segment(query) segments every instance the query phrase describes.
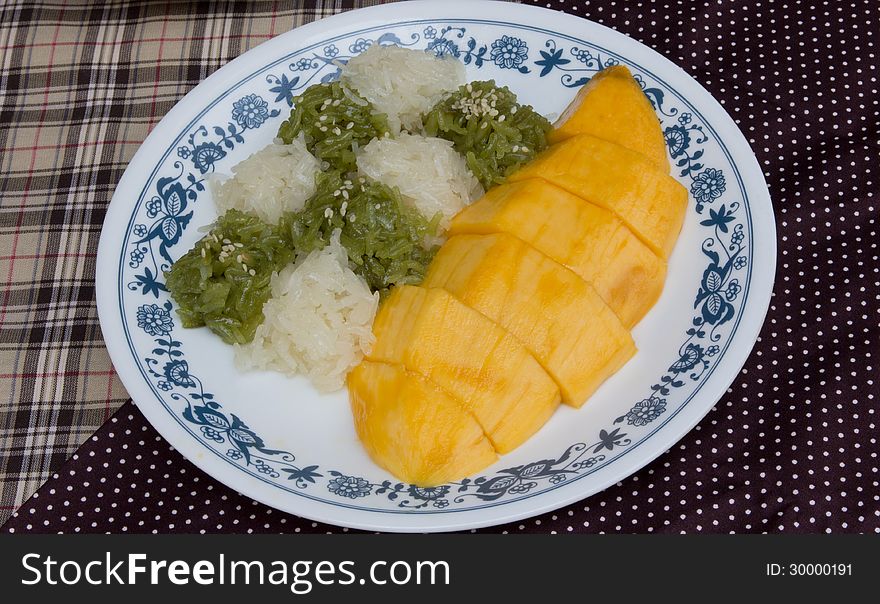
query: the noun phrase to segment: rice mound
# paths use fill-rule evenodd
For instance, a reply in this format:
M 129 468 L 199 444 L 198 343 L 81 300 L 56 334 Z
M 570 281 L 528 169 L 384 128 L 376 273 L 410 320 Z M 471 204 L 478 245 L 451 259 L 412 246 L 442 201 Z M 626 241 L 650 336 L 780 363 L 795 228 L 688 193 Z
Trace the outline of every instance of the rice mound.
M 379 304 L 379 294 L 371 293 L 365 281 L 350 270 L 346 250 L 340 243 L 337 229 L 326 247 L 312 252 L 272 277 L 271 285 L 272 297 L 263 305 L 264 323 L 258 327 L 251 343 L 234 347 L 236 363 L 241 370 L 258 369 L 276 370 L 290 375 L 305 374 L 318 390 L 326 393 L 344 386 L 346 374 L 367 354 L 375 339 L 371 327 Z
M 358 168 L 361 173 L 388 186 L 397 187 L 404 198 L 410 202 L 430 221 L 438 212 L 442 215 L 440 226 L 442 230 L 446 229 L 452 216 L 483 194 L 483 188 L 468 168 L 465 160 L 453 147 L 452 142 L 443 139 L 403 133 L 397 138 L 374 139 L 359 152 L 357 159 Z
M 387 115 L 391 134 L 397 134 L 400 130 L 421 131 L 421 115 L 427 112 L 447 93 L 454 91 L 465 82 L 465 70 L 463 64 L 453 57 L 438 58 L 434 54 L 390 45 L 386 46 L 375 43 L 363 53 L 349 60 L 341 69 L 341 79 L 357 91 L 360 95 L 373 104 L 375 110 Z
M 232 168 L 234 176 L 223 179 L 214 176 L 210 182 L 216 206 L 221 213 L 233 208 L 254 213 L 263 220 L 271 224 L 277 223 L 285 211 L 300 211 L 307 199 L 313 195 L 316 189 L 315 178 L 321 167 L 321 162 L 309 152 L 302 140 L 296 139 L 289 145 L 273 143 L 239 163 Z

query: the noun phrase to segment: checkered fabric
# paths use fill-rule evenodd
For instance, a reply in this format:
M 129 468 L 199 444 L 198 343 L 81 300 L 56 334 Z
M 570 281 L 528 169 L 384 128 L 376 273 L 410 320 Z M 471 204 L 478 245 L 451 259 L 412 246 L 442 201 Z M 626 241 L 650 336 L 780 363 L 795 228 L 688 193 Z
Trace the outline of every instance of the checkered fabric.
M 380 3 L 375 1 L 141 2 L 80 2 L 4 2 L 0 8 L 0 279 L 0 519 L 0 525 L 129 397 L 115 374 L 101 336 L 95 304 L 94 271 L 99 234 L 107 205 L 126 165 L 148 133 L 185 93 L 229 60 L 277 34 L 340 10 Z

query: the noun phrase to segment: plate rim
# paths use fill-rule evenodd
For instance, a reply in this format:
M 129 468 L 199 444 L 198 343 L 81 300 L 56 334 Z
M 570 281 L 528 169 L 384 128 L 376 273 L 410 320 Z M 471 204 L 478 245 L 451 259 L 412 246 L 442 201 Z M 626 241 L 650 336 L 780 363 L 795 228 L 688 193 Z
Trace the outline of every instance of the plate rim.
M 671 419 L 642 439 L 639 444 L 651 442 L 656 446 L 642 449 L 643 454 L 616 461 L 612 470 L 602 473 L 610 475 L 602 480 L 586 483 L 589 487 L 571 490 L 571 494 L 563 497 L 549 495 L 550 488 L 533 496 L 477 509 L 455 510 L 455 514 L 389 514 L 386 510 L 373 511 L 302 497 L 292 506 L 279 506 L 265 491 L 276 488 L 253 483 L 246 473 L 231 475 L 205 460 L 203 451 L 194 449 L 199 443 L 171 421 L 162 405 L 140 405 L 136 399 L 152 400 L 152 392 L 143 397 L 143 384 L 136 368 L 117 367 L 117 373 L 134 401 L 157 431 L 183 455 L 198 467 L 222 483 L 275 508 L 321 522 L 367 530 L 413 532 L 413 531 L 449 531 L 502 524 L 553 510 L 588 497 L 633 474 L 680 441 L 716 405 L 735 378 L 754 347 L 769 307 L 776 270 L 775 218 L 762 169 L 742 133 L 718 101 L 682 69 L 649 47 L 606 26 L 560 11 L 503 2 L 481 1 L 478 13 L 505 11 L 504 18 L 459 16 L 474 13 L 475 3 L 465 1 L 418 0 L 370 7 L 337 14 L 286 32 L 247 51 L 201 82 L 180 100 L 156 126 L 129 162 L 129 165 L 116 188 L 102 228 L 96 265 L 96 296 L 100 323 L 111 359 L 128 359 L 127 351 L 120 351 L 121 344 L 111 336 L 120 337 L 126 328 L 117 314 L 109 311 L 118 302 L 115 252 L 107 254 L 112 234 L 105 227 L 114 222 L 115 215 L 123 213 L 123 203 L 114 203 L 128 180 L 137 181 L 131 167 L 143 163 L 152 140 L 164 140 L 164 130 L 171 130 L 177 113 L 184 114 L 200 92 L 223 79 L 215 76 L 222 73 L 231 79 L 251 57 L 273 52 L 267 45 L 280 45 L 293 36 L 308 39 L 308 36 L 338 25 L 341 30 L 349 20 L 355 26 L 362 21 L 358 17 L 373 17 L 390 11 L 397 13 L 386 26 L 429 20 L 503 24 L 512 20 L 532 28 L 551 27 L 547 20 L 563 20 L 559 27 L 580 21 L 585 27 L 602 29 L 603 34 L 622 44 L 647 53 L 666 74 L 668 69 L 694 90 L 682 94 L 684 98 L 702 97 L 715 114 L 709 128 L 721 126 L 730 132 L 736 144 L 735 154 L 725 148 L 732 142 L 726 137 L 722 146 L 732 164 L 747 173 L 741 176 L 745 193 L 746 178 L 759 180 L 751 184 L 748 197 L 760 203 L 748 209 L 753 235 L 759 225 L 752 219 L 752 209 L 767 210 L 770 220 L 759 226 L 766 231 L 761 240 L 761 269 L 755 266 L 749 276 L 752 283 L 747 290 L 752 299 L 747 310 L 744 300 L 735 334 L 739 338 L 735 347 L 732 336 L 724 361 L 674 414 L 682 417 L 676 423 Z M 687 404 L 701 391 L 714 401 L 700 408 Z M 340 518 L 332 514 L 319 513 L 323 509 L 343 510 L 342 515 L 370 516 L 370 520 Z M 548 33 L 573 40 L 573 34 L 545 30 Z M 766 290 L 752 291 L 756 285 L 766 286 Z M 430 519 L 445 518 L 446 522 L 431 521 Z M 660 81 L 664 78 L 645 70 Z M 597 471 L 611 470 L 611 464 Z M 760 275 L 766 283 L 757 283 Z M 242 480 L 247 488 L 237 486 Z M 527 14 L 530 19 L 518 19 Z

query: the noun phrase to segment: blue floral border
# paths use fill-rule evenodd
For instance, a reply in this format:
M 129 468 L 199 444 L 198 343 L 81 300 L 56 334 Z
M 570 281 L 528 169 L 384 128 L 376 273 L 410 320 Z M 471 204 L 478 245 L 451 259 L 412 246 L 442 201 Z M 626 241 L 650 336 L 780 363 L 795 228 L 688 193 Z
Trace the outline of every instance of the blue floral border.
M 675 390 L 702 379 L 720 352 L 723 335 L 719 328 L 735 318 L 742 286 L 735 275 L 749 266 L 740 201 L 721 201 L 727 190 L 724 171 L 700 163 L 709 136 L 691 114 L 666 105 L 666 95 L 660 87 L 648 86 L 643 74 L 634 74 L 660 115 L 669 152 L 682 178 L 689 179 L 695 212 L 705 218 L 698 223 L 708 231 L 700 249 L 708 261 L 695 297 L 693 320 L 675 360 L 651 388 L 651 392 L 589 442 L 574 443 L 559 456 L 501 470 L 493 475 L 464 480 L 428 489 L 391 481 L 376 482 L 317 465 L 299 466 L 293 453 L 270 448 L 237 415 L 227 413 L 190 370 L 180 342 L 173 338 L 174 323 L 161 274 L 172 262 L 171 252 L 193 215 L 189 207 L 204 189 L 204 176 L 238 144 L 244 143 L 245 134 L 286 111 L 297 91 L 316 81 L 326 82 L 338 77 L 339 65 L 375 43 L 425 48 L 439 56 L 452 56 L 479 70 L 487 65 L 526 75 L 539 70 L 538 77 L 558 77 L 563 87 L 580 87 L 594 73 L 618 61 L 605 50 L 565 44 L 548 37 L 535 58 L 523 38 L 505 34 L 486 44 L 467 34 L 466 27 L 428 25 L 419 32 L 410 32 L 405 41 L 392 31 L 371 39 L 353 36 L 345 54 L 332 42 L 288 64 L 286 71 L 265 76 L 273 108 L 261 95 L 248 94 L 233 102 L 227 125 L 195 127 L 178 147 L 172 173 L 156 180 L 155 193 L 142 208 L 146 221 L 134 221 L 129 236 L 129 268 L 133 272 L 126 289 L 161 303 L 140 303 L 136 314 L 138 327 L 154 338 L 155 346 L 143 362 L 156 387 L 185 406 L 180 416 L 197 429 L 205 444 L 219 451 L 232 462 L 254 470 L 270 480 L 285 481 L 299 490 L 322 488 L 337 498 L 352 500 L 379 496 L 406 510 L 441 509 L 470 500 L 493 501 L 527 493 L 542 485 L 557 485 L 606 461 L 605 453 L 625 448 L 633 444 L 632 431 L 648 426 L 667 411 L 667 397 Z

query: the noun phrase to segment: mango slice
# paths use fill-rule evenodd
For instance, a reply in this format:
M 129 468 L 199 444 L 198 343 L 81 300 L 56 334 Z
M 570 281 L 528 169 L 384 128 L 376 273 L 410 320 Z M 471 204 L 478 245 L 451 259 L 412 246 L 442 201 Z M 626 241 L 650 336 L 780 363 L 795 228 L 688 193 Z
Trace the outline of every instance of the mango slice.
M 635 352 L 635 346 L 629 332 L 591 286 L 572 272 L 517 238 L 503 232 L 489 235 L 460 235 L 450 238 L 440 249 L 429 267 L 423 286 L 444 288 L 469 306 L 496 322 L 522 342 L 558 384 L 564 403 L 579 408 L 603 381 L 619 369 Z
M 442 289 L 401 286 L 395 288 L 382 305 L 373 326 L 376 341 L 367 360 L 399 364 L 424 376 L 457 399 L 473 414 L 499 454 L 509 452 L 524 442 L 548 420 L 560 403 L 560 392 L 554 381 L 518 340 L 485 316 L 467 306 Z
M 455 216 L 448 231 L 450 235 L 506 232 L 519 238 L 559 263 L 564 265 L 590 284 L 617 315 L 624 326 L 630 329 L 639 322 L 660 296 L 665 282 L 666 264 L 643 243 L 610 211 L 585 201 L 541 179 L 528 179 L 495 187 Z
M 556 122 L 547 140 L 553 144 L 579 134 L 588 134 L 625 147 L 644 156 L 663 172 L 669 172 L 669 163 L 664 136 L 657 116 L 651 103 L 626 66 L 616 65 L 604 69 L 593 76 L 578 92 L 574 99 Z
M 509 177 L 514 182 L 540 177 L 587 201 L 612 211 L 644 242 L 663 259 L 667 260 L 674 246 L 682 225 L 687 203 L 687 189 L 667 174 L 659 170 L 641 154 L 590 135 L 576 135 L 549 148 Z
M 356 430 L 373 460 L 400 478 L 417 485 L 430 486 L 472 475 L 533 436 L 562 402 L 580 408 L 601 384 L 631 358 L 636 348 L 629 331 L 657 301 L 665 282 L 667 262 L 681 230 L 688 201 L 688 190 L 672 177 L 663 131 L 649 99 L 626 67 L 614 66 L 597 73 L 577 94 L 549 135 L 550 147 L 452 219 L 446 240 L 429 266 L 423 285 L 394 287 L 372 325 L 377 340 L 368 356 L 348 377 Z
M 378 464 L 402 480 L 420 486 L 433 486 L 458 479 L 479 471 L 496 461 L 497 454 L 475 418 L 450 396 L 418 374 L 407 371 L 401 366 L 364 361 L 348 375 L 350 401 L 357 433 L 372 459 Z

